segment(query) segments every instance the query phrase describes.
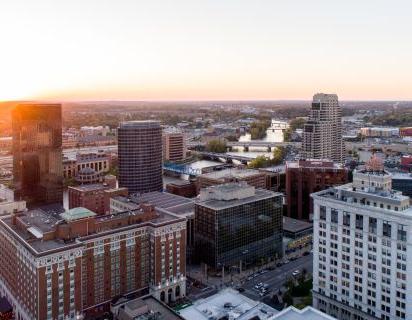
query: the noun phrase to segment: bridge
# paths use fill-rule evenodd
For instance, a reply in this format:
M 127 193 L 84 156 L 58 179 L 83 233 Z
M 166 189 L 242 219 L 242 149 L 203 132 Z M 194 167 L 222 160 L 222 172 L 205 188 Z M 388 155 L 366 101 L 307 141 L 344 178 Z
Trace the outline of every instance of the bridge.
M 197 168 L 193 168 L 188 165 L 184 164 L 167 163 L 163 163 L 163 170 L 176 173 L 183 174 L 191 176 L 197 176 L 201 174 L 203 174 L 202 173 L 201 169 Z
M 300 148 L 301 144 L 300 142 L 280 142 L 260 141 L 256 141 L 252 140 L 250 141 L 232 141 L 226 142 L 226 146 L 229 148 L 236 147 L 241 147 L 245 148 L 245 151 L 248 151 L 249 147 L 262 147 L 267 148 L 269 152 L 270 152 L 272 148 L 279 147 L 293 146 L 299 148 Z M 186 144 L 190 148 L 201 147 L 205 147 L 206 143 L 205 142 L 195 141 L 191 141 Z
M 205 158 L 207 158 L 211 160 L 219 160 L 223 159 L 227 162 L 231 162 L 232 160 L 236 160 L 241 162 L 245 164 L 254 159 L 251 157 L 247 157 L 239 155 L 228 154 L 224 153 L 202 152 L 197 152 L 195 153 Z

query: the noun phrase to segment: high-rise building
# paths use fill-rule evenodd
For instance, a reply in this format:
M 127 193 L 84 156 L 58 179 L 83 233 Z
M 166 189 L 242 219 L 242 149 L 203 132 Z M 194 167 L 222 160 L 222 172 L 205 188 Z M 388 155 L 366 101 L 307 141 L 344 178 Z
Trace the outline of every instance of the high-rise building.
M 411 293 L 412 281 L 412 266 L 409 262 L 412 254 L 412 209 L 409 203 L 409 198 L 392 189 L 390 174 L 383 170 L 382 162 L 377 158 L 373 158 L 364 170 L 354 172 L 353 183 L 336 187 L 313 194 L 314 210 L 313 306 L 339 319 L 363 319 L 367 320 L 378 319 L 412 319 Z
M 145 293 L 150 293 L 158 299 L 167 303 L 185 296 L 186 238 L 186 219 L 171 215 L 146 203 L 137 207 L 133 210 L 103 215 L 97 215 L 86 208 L 74 208 L 60 214 L 43 207 L 0 218 L 0 291 L 2 296 L 6 296 L 15 309 L 16 319 L 26 320 L 63 319 L 80 319 L 76 315 L 83 314 L 83 319 L 90 319 L 109 311 L 112 300 L 124 296 L 138 296 Z
M 230 183 L 212 186 L 201 190 L 200 197 L 195 206 L 195 254 L 201 262 L 205 263 L 215 269 L 252 262 L 271 257 L 282 255 L 282 194 L 262 189 L 256 189 L 244 182 Z
M 348 169 L 339 164 L 333 162 L 329 160 L 300 160 L 295 162 L 287 162 L 286 167 L 286 197 L 287 211 L 285 215 L 289 217 L 301 220 L 312 220 L 313 212 L 313 204 L 310 195 L 311 193 L 327 189 L 333 186 L 345 184 L 348 182 Z
M 181 130 L 171 127 L 172 128 L 167 128 L 163 130 L 163 159 L 166 161 L 180 161 L 186 158 L 186 145 L 185 134 Z
M 118 170 L 119 186 L 128 188 L 130 194 L 157 191 L 161 191 L 163 187 L 162 176 L 162 130 L 159 121 L 131 121 L 121 123 L 118 129 Z
M 319 93 L 314 95 L 311 109 L 309 119 L 304 127 L 303 133 L 302 154 L 303 158 L 312 159 L 328 159 L 342 163 L 344 160 L 344 146 L 342 136 L 341 111 L 338 100 L 338 96 L 335 94 L 327 94 Z
M 60 104 L 19 104 L 12 112 L 13 144 L 13 170 L 15 194 L 15 200 L 25 200 L 29 208 L 38 205 L 57 203 L 62 204 L 63 200 L 62 139 L 62 112 Z

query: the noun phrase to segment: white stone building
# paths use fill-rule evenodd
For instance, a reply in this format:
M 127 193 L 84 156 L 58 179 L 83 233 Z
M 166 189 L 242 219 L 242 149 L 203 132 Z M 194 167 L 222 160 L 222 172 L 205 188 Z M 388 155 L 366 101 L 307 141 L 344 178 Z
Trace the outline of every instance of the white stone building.
M 369 163 L 366 170 L 355 172 L 353 183 L 340 186 L 312 194 L 314 202 L 314 244 L 313 277 L 313 302 L 315 307 L 339 319 L 412 319 L 412 265 L 408 262 L 412 255 L 412 209 L 409 205 L 409 198 L 393 190 L 391 184 L 391 175 L 384 171 L 378 159 L 374 158 Z

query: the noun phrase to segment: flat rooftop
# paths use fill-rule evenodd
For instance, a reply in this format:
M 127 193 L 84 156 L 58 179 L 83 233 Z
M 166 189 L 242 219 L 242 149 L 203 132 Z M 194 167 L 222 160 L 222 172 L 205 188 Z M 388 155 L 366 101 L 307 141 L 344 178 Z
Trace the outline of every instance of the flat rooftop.
M 104 184 L 101 183 L 97 184 L 85 184 L 77 186 L 71 186 L 68 188 L 84 192 L 92 191 L 96 191 L 101 190 L 108 189 L 108 186 Z
M 292 233 L 296 233 L 304 231 L 313 228 L 312 224 L 308 222 L 284 216 L 283 217 L 283 230 Z
M 401 204 L 409 201 L 409 196 L 404 196 L 401 192 L 392 190 L 390 191 L 383 191 L 379 190 L 375 191 L 366 191 L 359 188 L 354 188 L 353 183 L 343 185 L 338 186 L 311 194 L 313 198 L 319 197 L 322 198 L 326 198 L 333 201 L 344 202 L 352 206 L 366 208 L 373 210 L 377 210 L 388 213 L 405 216 L 412 217 L 412 207 L 401 209 Z M 383 203 L 385 204 L 384 208 L 372 206 L 372 202 L 379 203 Z M 392 205 L 389 210 L 386 205 Z M 398 211 L 393 209 L 398 206 Z M 369 206 L 366 201 L 370 202 Z M 358 199 L 355 203 L 354 199 Z
M 278 313 L 278 311 L 271 307 L 263 303 L 251 299 L 241 294 L 233 289 L 229 288 L 223 290 L 218 293 L 207 298 L 198 300 L 192 305 L 179 311 L 180 315 L 187 320 L 200 320 L 219 319 L 242 320 L 258 319 L 263 320 L 268 320 Z
M 203 174 L 198 177 L 202 178 L 215 179 L 215 180 L 226 179 L 232 178 L 243 179 L 257 175 L 261 175 L 262 174 L 260 171 L 252 169 L 227 168 L 229 169 L 227 169 L 219 170 L 208 173 Z
M 176 195 L 170 193 L 162 192 L 154 191 L 156 192 L 151 192 L 138 195 L 131 195 L 130 197 L 131 201 L 139 204 L 142 203 L 149 203 L 157 207 L 165 209 L 194 202 L 191 199 Z
M 153 297 L 149 295 L 144 297 L 132 300 L 124 303 L 122 298 L 113 305 L 120 305 L 124 306 L 120 308 L 119 313 L 118 320 L 137 320 L 152 319 L 151 316 L 156 313 L 156 320 L 181 320 L 183 319 L 180 315 L 164 304 L 157 300 Z
M 293 161 L 288 161 L 286 164 L 286 168 L 312 168 L 317 169 L 315 168 L 324 169 L 345 169 L 341 164 L 333 162 L 333 161 L 325 159 L 307 159 L 303 160 Z
M 241 199 L 223 200 L 214 200 L 214 199 L 202 201 L 200 199 L 196 200 L 196 204 L 202 206 L 210 208 L 214 210 L 219 210 L 231 207 L 239 206 L 245 204 L 261 200 L 266 199 L 277 197 L 282 197 L 282 193 L 276 193 L 268 190 L 262 189 L 255 189 L 254 196 L 246 197 Z M 227 184 L 223 185 L 213 186 L 216 187 L 223 188 L 227 191 L 235 191 L 240 187 L 235 184 Z
M 336 318 L 330 316 L 312 307 L 308 306 L 300 310 L 292 306 L 289 307 L 279 312 L 278 314 L 271 318 L 271 320 L 336 320 Z
M 73 220 L 94 217 L 96 223 L 112 220 L 114 221 L 129 216 L 141 214 L 143 210 L 133 210 L 111 214 L 95 216 L 92 211 L 82 208 L 76 208 L 71 210 L 71 212 L 52 212 L 39 208 L 22 213 L 18 218 L 28 227 L 26 228 L 19 228 L 13 223 L 11 215 L 0 218 L 0 224 L 4 226 L 18 241 L 22 242 L 35 254 L 41 255 L 50 253 L 50 251 L 57 251 L 82 246 L 82 240 L 96 237 L 105 234 L 110 234 L 138 227 L 153 226 L 158 226 L 175 221 L 179 221 L 180 217 L 160 209 L 155 209 L 157 216 L 150 220 L 111 229 L 106 229 L 92 233 L 87 236 L 78 237 L 67 240 L 56 238 L 49 240 L 43 240 L 43 234 L 55 231 L 57 224 L 64 224 Z

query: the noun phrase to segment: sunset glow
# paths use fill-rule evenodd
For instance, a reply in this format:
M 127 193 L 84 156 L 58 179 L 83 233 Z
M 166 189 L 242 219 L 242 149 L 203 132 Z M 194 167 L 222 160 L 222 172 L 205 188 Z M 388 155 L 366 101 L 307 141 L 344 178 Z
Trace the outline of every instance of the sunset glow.
M 412 44 L 409 39 L 412 27 L 409 15 L 412 7 L 408 1 L 397 1 L 397 6 L 385 1 L 284 1 L 270 0 L 254 1 L 216 0 L 204 1 L 182 0 L 171 1 L 105 0 L 39 1 L 5 0 L 0 5 L 0 99 L 100 100 L 111 99 L 126 100 L 203 99 L 307 99 L 316 91 L 338 92 L 341 99 L 412 99 L 412 63 L 410 58 Z

